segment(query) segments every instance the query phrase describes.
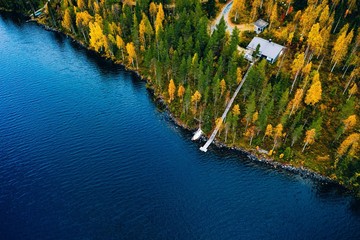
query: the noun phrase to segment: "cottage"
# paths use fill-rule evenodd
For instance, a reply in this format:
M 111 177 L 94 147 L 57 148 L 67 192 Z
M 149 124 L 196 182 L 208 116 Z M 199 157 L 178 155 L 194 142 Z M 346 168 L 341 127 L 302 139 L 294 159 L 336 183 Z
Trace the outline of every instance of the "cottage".
M 269 23 L 261 19 L 258 19 L 254 24 L 254 28 L 256 33 L 258 34 L 264 31 L 264 30 L 269 24 Z
M 266 58 L 267 62 L 274 63 L 284 51 L 285 47 L 271 41 L 271 40 L 272 39 L 268 40 L 258 37 L 254 37 L 247 47 L 246 49 L 245 58 L 250 61 L 254 61 L 253 60 L 254 51 L 255 53 L 257 50 L 257 56 L 260 57 Z

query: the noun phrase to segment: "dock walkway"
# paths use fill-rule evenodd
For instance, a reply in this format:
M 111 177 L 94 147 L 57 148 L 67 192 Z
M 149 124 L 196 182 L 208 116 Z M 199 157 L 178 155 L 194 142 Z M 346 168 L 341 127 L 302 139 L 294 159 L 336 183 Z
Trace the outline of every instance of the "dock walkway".
M 235 91 L 232 97 L 228 103 L 226 108 L 221 117 L 221 123 L 223 123 L 225 118 L 233 103 L 236 97 L 243 85 L 247 77 L 249 72 L 253 66 L 254 63 L 251 63 L 251 64 L 243 78 L 239 85 Z M 204 152 L 207 152 L 207 149 L 211 143 L 212 143 L 215 138 L 215 137 L 221 126 L 221 124 L 217 124 L 216 128 L 215 128 L 210 137 L 207 141 L 204 146 L 200 147 L 200 150 Z

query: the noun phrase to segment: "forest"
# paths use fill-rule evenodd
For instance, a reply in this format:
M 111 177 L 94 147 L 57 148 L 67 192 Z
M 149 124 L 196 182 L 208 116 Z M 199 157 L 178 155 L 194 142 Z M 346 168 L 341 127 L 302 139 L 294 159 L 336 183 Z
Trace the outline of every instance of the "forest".
M 223 18 L 213 31 L 209 26 L 227 1 L 174 0 L 157 1 L 143 0 L 50 0 L 30 0 L 16 1 L 0 0 L 0 8 L 14 10 L 31 15 L 38 9 L 43 8 L 37 21 L 67 34 L 98 53 L 139 73 L 148 80 L 148 86 L 154 90 L 155 95 L 165 100 L 173 116 L 184 126 L 197 130 L 200 125 L 205 134 L 210 135 L 215 126 L 222 125 L 216 139 L 230 147 L 238 147 L 277 161 L 297 167 L 305 167 L 326 176 L 359 193 L 360 189 L 360 125 L 359 112 L 360 40 L 360 0 L 287 0 L 283 2 L 272 0 L 234 0 L 229 16 L 234 24 L 251 23 L 261 18 L 269 22 L 268 28 L 258 35 L 287 47 L 282 57 L 272 64 L 260 58 L 251 70 L 226 120 L 222 122 L 220 117 L 227 103 L 250 65 L 239 48 L 247 46 L 256 33 L 252 31 L 241 31 L 237 28 L 230 34 L 226 30 L 226 23 Z

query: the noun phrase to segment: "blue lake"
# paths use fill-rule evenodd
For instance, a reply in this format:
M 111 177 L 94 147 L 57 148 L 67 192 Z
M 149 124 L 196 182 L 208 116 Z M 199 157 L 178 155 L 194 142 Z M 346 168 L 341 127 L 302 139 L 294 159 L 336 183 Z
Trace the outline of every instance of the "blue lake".
M 0 239 L 177 239 L 360 239 L 360 203 L 339 188 L 252 162 L 243 154 L 212 148 L 206 153 L 199 151 L 199 145 L 190 141 L 191 134 L 175 126 L 168 118 L 166 114 L 158 109 L 144 83 L 120 67 L 112 64 L 83 49 L 62 35 L 46 31 L 35 24 L 28 23 L 3 15 L 0 19 Z

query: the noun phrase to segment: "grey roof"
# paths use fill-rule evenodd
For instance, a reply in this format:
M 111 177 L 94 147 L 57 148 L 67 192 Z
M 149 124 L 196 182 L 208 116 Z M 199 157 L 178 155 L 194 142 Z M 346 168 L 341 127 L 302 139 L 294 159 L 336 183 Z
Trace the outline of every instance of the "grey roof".
M 275 59 L 285 47 L 278 44 L 262 38 L 258 37 L 254 37 L 247 47 L 247 49 L 257 50 L 256 49 L 257 45 L 260 44 L 260 48 L 259 50 L 261 55 Z
M 268 26 L 269 24 L 269 23 L 261 19 L 259 19 L 253 24 L 256 26 L 260 28 L 263 28 Z

